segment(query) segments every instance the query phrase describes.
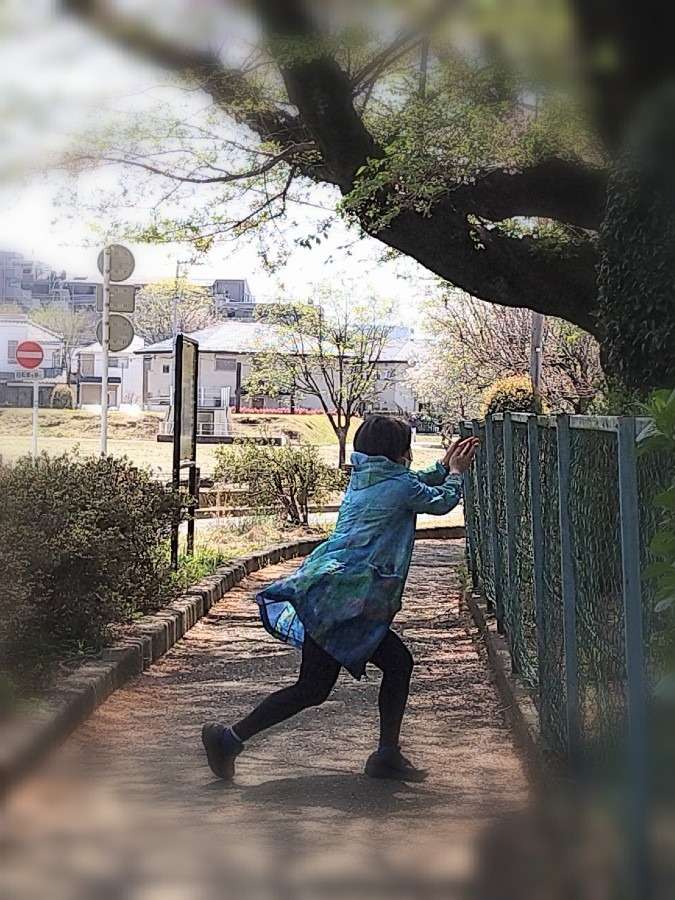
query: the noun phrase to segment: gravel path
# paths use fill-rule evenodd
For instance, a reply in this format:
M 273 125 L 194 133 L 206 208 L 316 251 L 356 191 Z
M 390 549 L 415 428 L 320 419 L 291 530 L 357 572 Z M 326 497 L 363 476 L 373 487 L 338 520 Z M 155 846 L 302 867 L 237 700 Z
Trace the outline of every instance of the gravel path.
M 213 718 L 234 721 L 268 692 L 294 679 L 299 655 L 266 637 L 251 598 L 260 585 L 294 569 L 290 562 L 251 576 L 217 605 L 163 660 L 112 697 L 41 772 L 16 793 L 0 821 L 0 897 L 60 900 L 86 898 L 192 898 L 437 897 L 525 897 L 509 891 L 505 881 L 490 889 L 484 856 L 497 866 L 495 844 L 507 853 L 510 817 L 528 809 L 525 779 L 467 612 L 459 607 L 456 570 L 464 558 L 461 542 L 423 541 L 417 545 L 398 628 L 417 660 L 413 691 L 404 728 L 404 750 L 433 773 L 422 787 L 372 782 L 360 773 L 376 738 L 378 673 L 373 669 L 361 684 L 343 674 L 330 701 L 252 741 L 239 761 L 236 782 L 228 787 L 214 780 L 204 761 L 199 736 L 202 721 Z

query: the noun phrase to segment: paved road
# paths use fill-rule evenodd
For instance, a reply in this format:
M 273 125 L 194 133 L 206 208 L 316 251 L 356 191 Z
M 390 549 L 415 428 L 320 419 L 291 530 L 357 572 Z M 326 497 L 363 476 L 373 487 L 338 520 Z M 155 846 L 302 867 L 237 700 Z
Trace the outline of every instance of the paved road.
M 298 667 L 298 654 L 268 639 L 258 622 L 252 596 L 259 586 L 294 568 L 291 562 L 253 575 L 216 606 L 164 659 L 111 698 L 61 751 L 48 768 L 21 788 L 0 819 L 0 895 L 7 900 L 109 898 L 184 900 L 199 898 L 475 897 L 524 900 L 525 894 L 507 886 L 515 864 L 510 817 L 525 814 L 528 789 L 468 616 L 458 602 L 457 567 L 463 557 L 462 543 L 430 541 L 417 544 L 399 628 L 418 661 L 403 742 L 413 760 L 430 766 L 433 775 L 423 787 L 371 782 L 360 773 L 376 736 L 378 672 L 359 683 L 343 674 L 330 702 L 249 743 L 233 786 L 214 781 L 203 759 L 199 736 L 201 722 L 212 717 L 234 720 L 270 690 L 291 682 Z

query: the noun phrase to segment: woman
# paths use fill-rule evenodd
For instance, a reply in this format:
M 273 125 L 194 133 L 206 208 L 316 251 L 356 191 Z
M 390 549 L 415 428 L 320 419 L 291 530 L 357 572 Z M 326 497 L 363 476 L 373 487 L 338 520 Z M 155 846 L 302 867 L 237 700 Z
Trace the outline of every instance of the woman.
M 297 572 L 263 590 L 257 598 L 267 631 L 302 650 L 302 663 L 297 683 L 269 696 L 245 718 L 228 728 L 219 723 L 206 723 L 201 732 L 210 767 L 216 776 L 228 780 L 234 776 L 236 757 L 243 751 L 245 743 L 261 732 L 288 719 L 308 707 L 321 705 L 329 696 L 343 667 L 360 680 L 369 661 L 384 673 L 379 694 L 380 736 L 378 749 L 368 759 L 365 772 L 372 777 L 422 782 L 427 774 L 402 756 L 399 741 L 413 667 L 412 655 L 390 626 L 399 609 L 412 555 L 417 514 L 445 515 L 461 501 L 462 474 L 472 462 L 478 442 L 474 438 L 459 442 L 431 469 L 412 474 L 411 428 L 404 420 L 372 415 L 360 427 L 355 436 L 350 483 L 332 536 L 311 554 Z

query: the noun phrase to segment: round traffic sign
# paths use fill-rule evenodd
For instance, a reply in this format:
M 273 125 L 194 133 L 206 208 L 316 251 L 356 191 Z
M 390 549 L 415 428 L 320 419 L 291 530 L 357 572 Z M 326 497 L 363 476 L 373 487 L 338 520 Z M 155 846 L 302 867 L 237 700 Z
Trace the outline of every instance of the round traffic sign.
M 135 266 L 135 260 L 133 255 L 129 249 L 122 245 L 118 244 L 110 245 L 110 280 L 113 282 L 120 282 L 125 280 L 130 277 L 134 270 Z M 98 268 L 100 273 L 104 275 L 104 250 L 101 250 L 98 257 Z
M 32 341 L 24 341 L 16 347 L 16 362 L 22 367 L 28 369 L 34 369 L 39 367 L 44 359 L 44 351 L 39 343 Z
M 134 331 L 133 326 L 129 319 L 124 316 L 117 314 L 110 314 L 109 337 L 109 350 L 114 353 L 123 351 L 129 347 L 133 340 L 134 336 Z M 103 345 L 103 323 L 101 319 L 98 323 L 96 332 L 99 343 Z

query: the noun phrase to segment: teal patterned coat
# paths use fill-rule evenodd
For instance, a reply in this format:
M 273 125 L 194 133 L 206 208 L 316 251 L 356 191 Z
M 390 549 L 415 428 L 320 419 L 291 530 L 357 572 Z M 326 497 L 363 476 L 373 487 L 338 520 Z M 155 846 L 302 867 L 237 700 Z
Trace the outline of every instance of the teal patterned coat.
M 309 556 L 299 570 L 290 576 L 269 586 L 257 596 L 263 622 L 271 634 L 299 648 L 306 633 L 355 677 L 361 679 L 367 663 L 384 637 L 401 605 L 401 599 L 411 560 L 417 514 L 445 515 L 461 501 L 461 476 L 448 475 L 440 463 L 430 469 L 416 473 L 386 458 L 354 453 L 352 457 L 353 471 L 333 534 Z

